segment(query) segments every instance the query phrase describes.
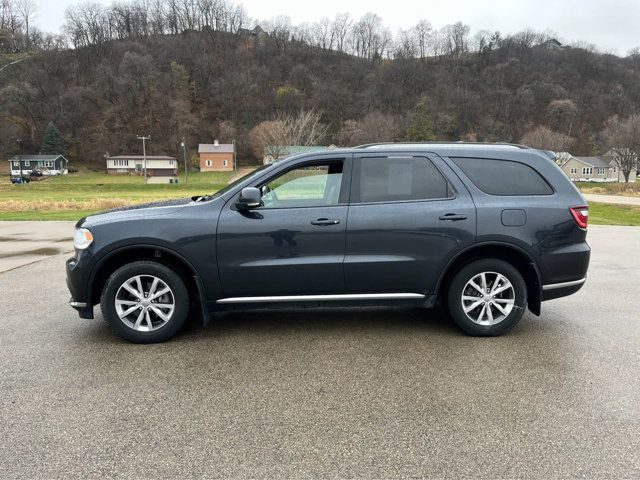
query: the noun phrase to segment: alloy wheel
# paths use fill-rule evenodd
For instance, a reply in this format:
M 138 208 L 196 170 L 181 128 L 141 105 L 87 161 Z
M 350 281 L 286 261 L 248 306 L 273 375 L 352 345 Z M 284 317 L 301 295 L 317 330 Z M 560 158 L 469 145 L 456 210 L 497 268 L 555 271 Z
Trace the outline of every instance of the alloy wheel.
M 115 295 L 115 307 L 117 315 L 124 324 L 137 331 L 146 332 L 157 330 L 170 321 L 175 309 L 175 298 L 172 290 L 164 281 L 154 275 L 136 275 L 123 282 Z
M 489 326 L 499 323 L 509 316 L 515 304 L 515 290 L 508 278 L 501 274 L 496 272 L 482 272 L 472 277 L 466 284 L 462 291 L 461 301 L 463 310 L 467 317 L 476 324 Z

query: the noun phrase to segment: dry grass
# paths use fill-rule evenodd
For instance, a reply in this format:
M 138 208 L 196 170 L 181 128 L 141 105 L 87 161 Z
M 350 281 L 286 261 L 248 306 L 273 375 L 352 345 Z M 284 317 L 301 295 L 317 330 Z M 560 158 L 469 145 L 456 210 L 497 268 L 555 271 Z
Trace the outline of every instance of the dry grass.
M 623 196 L 640 196 L 640 182 L 622 183 L 602 183 L 578 182 L 577 185 L 582 193 L 596 194 L 620 195 Z
M 45 200 L 18 200 L 0 201 L 0 213 L 29 212 L 35 212 L 65 210 L 77 211 L 96 210 L 106 210 L 144 202 L 115 198 L 110 199 L 97 199 L 84 201 L 66 200 L 57 201 Z

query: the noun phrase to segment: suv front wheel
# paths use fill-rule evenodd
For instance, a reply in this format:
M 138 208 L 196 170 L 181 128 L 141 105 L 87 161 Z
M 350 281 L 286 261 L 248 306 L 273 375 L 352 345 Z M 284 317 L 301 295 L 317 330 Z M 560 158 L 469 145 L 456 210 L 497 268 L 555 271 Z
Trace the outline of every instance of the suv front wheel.
M 101 309 L 105 321 L 116 334 L 129 341 L 136 343 L 151 343 L 164 341 L 174 336 L 184 324 L 189 310 L 189 297 L 184 281 L 177 273 L 165 265 L 150 261 L 137 261 L 120 267 L 108 279 L 103 289 L 101 297 Z
M 477 336 L 496 336 L 507 332 L 519 322 L 524 312 L 527 302 L 527 290 L 525 281 L 517 269 L 503 260 L 487 258 L 475 261 L 463 267 L 453 278 L 449 286 L 447 297 L 448 312 L 456 324 L 467 334 Z

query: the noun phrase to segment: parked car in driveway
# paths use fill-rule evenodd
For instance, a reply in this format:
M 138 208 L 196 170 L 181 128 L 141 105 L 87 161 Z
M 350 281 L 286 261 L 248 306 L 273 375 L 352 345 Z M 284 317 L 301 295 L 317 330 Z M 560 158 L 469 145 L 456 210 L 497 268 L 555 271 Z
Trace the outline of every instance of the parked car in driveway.
M 74 256 L 67 263 L 67 281 L 72 297 L 70 303 L 83 318 L 93 318 L 93 307 L 100 303 L 103 316 L 115 333 L 132 342 L 156 342 L 168 339 L 178 332 L 192 309 L 197 308 L 206 319 L 211 313 L 228 308 L 277 307 L 296 305 L 385 305 L 430 307 L 440 302 L 460 329 L 471 335 L 500 335 L 518 323 L 526 308 L 539 316 L 542 302 L 577 292 L 585 281 L 591 251 L 586 242 L 588 209 L 584 198 L 546 153 L 525 147 L 505 144 L 428 143 L 424 144 L 382 144 L 293 156 L 262 167 L 212 195 L 135 206 L 89 216 L 76 223 Z

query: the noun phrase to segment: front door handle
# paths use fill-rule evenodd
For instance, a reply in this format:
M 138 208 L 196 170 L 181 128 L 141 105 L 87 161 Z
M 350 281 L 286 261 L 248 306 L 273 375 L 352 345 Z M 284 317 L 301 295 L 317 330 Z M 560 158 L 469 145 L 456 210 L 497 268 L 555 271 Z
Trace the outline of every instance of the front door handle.
M 467 215 L 461 214 L 457 214 L 449 213 L 439 217 L 440 220 L 447 221 L 453 221 L 464 220 L 468 218 Z
M 320 226 L 324 226 L 335 225 L 340 223 L 340 220 L 334 219 L 321 218 L 311 222 L 312 225 Z

